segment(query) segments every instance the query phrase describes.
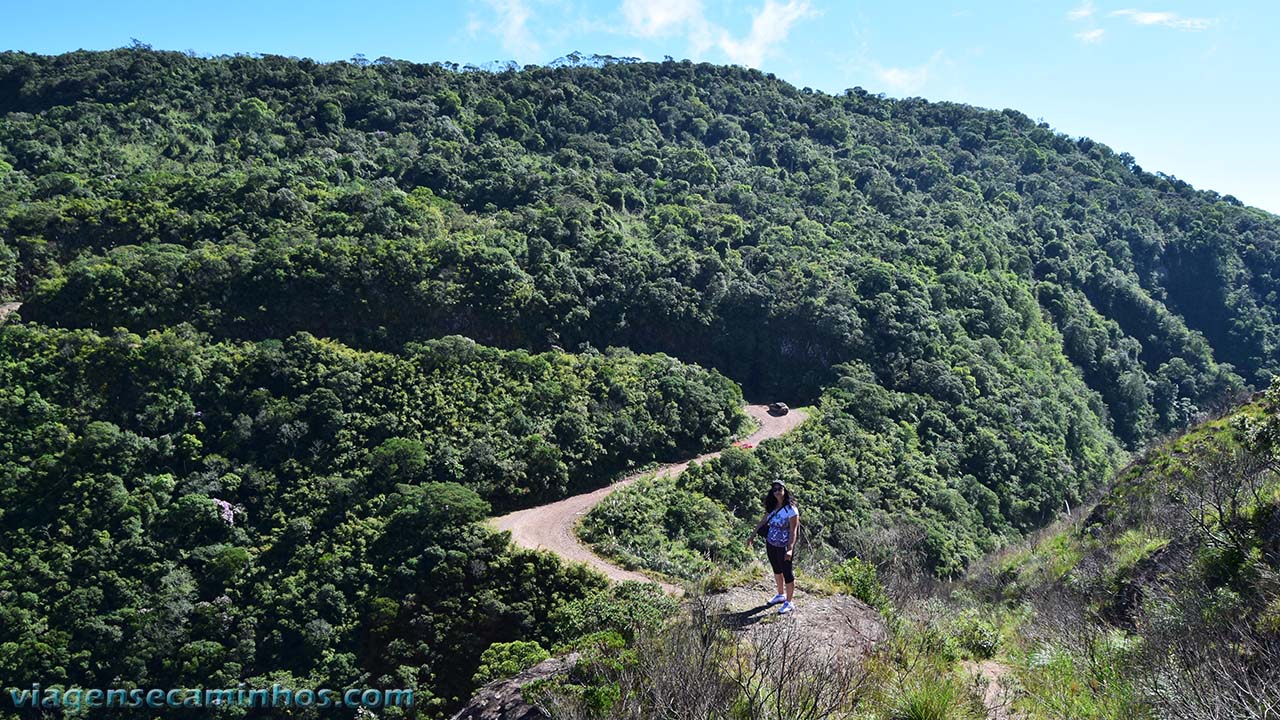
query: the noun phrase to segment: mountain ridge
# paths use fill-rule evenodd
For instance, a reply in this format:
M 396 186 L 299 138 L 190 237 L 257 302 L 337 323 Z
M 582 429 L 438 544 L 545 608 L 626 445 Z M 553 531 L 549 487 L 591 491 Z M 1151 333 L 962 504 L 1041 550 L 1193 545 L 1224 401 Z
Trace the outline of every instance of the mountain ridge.
M 1266 385 L 1280 370 L 1280 218 L 1156 173 L 1090 139 L 1066 137 L 1016 111 L 801 90 L 757 71 L 673 61 L 472 73 L 398 61 L 324 64 L 275 56 L 205 58 L 137 49 L 55 56 L 0 52 L 0 299 L 23 304 L 0 328 L 0 489 L 2 526 L 0 576 L 0 667 L 57 682 L 106 687 L 117 675 L 157 686 L 277 675 L 335 686 L 413 682 L 441 718 L 468 697 L 485 653 L 513 652 L 510 643 L 568 644 L 585 632 L 648 623 L 661 600 L 511 544 L 482 523 L 492 507 L 551 500 L 640 463 L 697 454 L 734 434 L 742 397 L 780 398 L 814 409 L 802 427 L 749 453 L 734 450 L 607 508 L 620 550 L 690 579 L 747 561 L 742 546 L 770 481 L 783 478 L 804 505 L 803 571 L 824 577 L 854 555 L 881 569 L 903 558 L 946 578 L 1078 505 L 1146 444 L 1197 422 L 1230 397 Z

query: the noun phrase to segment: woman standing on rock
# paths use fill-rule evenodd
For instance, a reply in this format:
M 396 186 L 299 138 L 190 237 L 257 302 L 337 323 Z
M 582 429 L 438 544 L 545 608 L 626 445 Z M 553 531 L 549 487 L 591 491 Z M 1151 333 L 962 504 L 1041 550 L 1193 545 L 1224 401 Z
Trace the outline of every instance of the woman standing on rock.
M 794 592 L 793 553 L 798 534 L 798 511 L 789 492 L 782 481 L 775 481 L 764 500 L 765 515 L 748 541 L 750 547 L 757 534 L 766 535 L 766 551 L 773 571 L 778 592 L 767 604 L 771 605 L 781 602 L 778 614 L 786 614 L 794 609 L 792 601 Z

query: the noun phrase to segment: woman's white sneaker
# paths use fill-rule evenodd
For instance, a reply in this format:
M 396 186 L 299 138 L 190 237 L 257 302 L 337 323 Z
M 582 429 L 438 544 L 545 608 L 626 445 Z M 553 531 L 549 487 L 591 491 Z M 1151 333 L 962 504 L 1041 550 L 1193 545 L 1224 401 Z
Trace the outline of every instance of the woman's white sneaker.
M 778 603 L 785 602 L 786 598 L 784 594 L 779 593 L 769 600 L 767 604 L 769 605 L 773 605 Z
M 794 609 L 794 605 L 788 601 L 784 601 L 778 611 L 779 614 L 785 614 L 790 612 Z

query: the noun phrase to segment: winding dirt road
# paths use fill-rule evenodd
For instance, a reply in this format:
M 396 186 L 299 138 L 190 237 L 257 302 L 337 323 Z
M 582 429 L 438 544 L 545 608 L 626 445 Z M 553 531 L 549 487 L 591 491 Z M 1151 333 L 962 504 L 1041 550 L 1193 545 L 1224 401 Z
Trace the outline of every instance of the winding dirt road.
M 597 555 L 577 540 L 573 531 L 579 519 L 607 496 L 629 485 L 641 477 L 654 476 L 664 477 L 677 475 L 685 470 L 691 462 L 702 462 L 719 456 L 722 451 L 715 451 L 681 463 L 665 465 L 656 469 L 632 474 L 614 483 L 591 492 L 567 498 L 547 505 L 527 509 L 490 519 L 490 524 L 500 530 L 511 531 L 513 542 L 525 548 L 550 550 L 567 561 L 586 563 L 615 581 L 634 580 L 653 583 L 653 578 L 615 566 Z M 759 429 L 742 441 L 753 446 L 767 439 L 777 437 L 793 429 L 806 419 L 805 413 L 794 409 L 782 416 L 770 416 L 765 405 L 747 405 L 744 410 L 762 424 Z M 680 594 L 680 589 L 666 583 L 658 583 L 669 593 Z

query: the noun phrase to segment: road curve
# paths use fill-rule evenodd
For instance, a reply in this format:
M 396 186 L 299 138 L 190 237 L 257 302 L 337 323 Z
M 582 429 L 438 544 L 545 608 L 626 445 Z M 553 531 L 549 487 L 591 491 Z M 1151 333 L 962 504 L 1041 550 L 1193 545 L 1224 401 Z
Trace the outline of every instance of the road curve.
M 518 511 L 490 519 L 491 527 L 511 532 L 513 541 L 524 548 L 550 550 L 566 561 L 586 563 L 615 581 L 633 580 L 655 582 L 647 576 L 615 566 L 594 553 L 577 539 L 574 533 L 575 526 L 581 517 L 610 494 L 629 485 L 641 477 L 654 476 L 664 477 L 677 475 L 685 470 L 691 462 L 702 462 L 719 456 L 722 451 L 716 451 L 679 463 L 660 466 L 656 469 L 633 474 L 602 488 L 545 505 Z M 755 445 L 767 439 L 777 437 L 793 429 L 807 417 L 804 412 L 795 409 L 782 416 L 769 415 L 765 405 L 746 405 L 743 409 L 760 423 L 761 427 L 742 441 L 748 444 Z M 668 593 L 679 594 L 680 589 L 666 583 L 659 583 Z

